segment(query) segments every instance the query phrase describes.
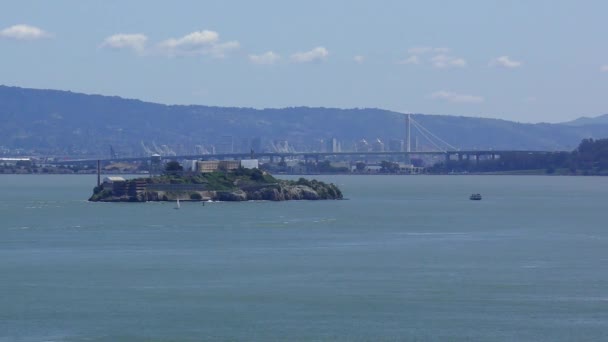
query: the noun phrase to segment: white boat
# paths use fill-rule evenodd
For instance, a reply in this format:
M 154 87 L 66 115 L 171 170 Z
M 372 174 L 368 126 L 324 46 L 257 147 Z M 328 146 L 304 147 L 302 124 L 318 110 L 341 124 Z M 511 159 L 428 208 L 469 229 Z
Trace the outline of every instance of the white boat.
M 178 198 L 176 201 L 176 207 L 173 209 L 180 209 L 180 202 Z

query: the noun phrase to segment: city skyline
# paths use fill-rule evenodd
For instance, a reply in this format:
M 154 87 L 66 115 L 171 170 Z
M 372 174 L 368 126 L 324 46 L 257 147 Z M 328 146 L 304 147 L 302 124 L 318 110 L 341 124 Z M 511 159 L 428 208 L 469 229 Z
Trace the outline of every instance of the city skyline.
M 496 118 L 525 122 L 559 122 L 606 113 L 604 95 L 608 78 L 608 48 L 603 45 L 602 16 L 608 5 L 600 1 L 589 1 L 582 6 L 566 1 L 553 1 L 493 3 L 481 1 L 467 1 L 455 3 L 386 1 L 380 5 L 368 1 L 287 3 L 277 1 L 247 2 L 208 2 L 180 1 L 172 4 L 152 5 L 144 1 L 93 3 L 24 1 L 6 4 L 0 14 L 0 47 L 4 61 L 0 66 L 1 83 L 7 85 L 112 95 L 168 104 L 195 104 L 233 107 L 278 108 L 296 106 L 354 108 L 381 108 L 406 113 L 444 114 Z

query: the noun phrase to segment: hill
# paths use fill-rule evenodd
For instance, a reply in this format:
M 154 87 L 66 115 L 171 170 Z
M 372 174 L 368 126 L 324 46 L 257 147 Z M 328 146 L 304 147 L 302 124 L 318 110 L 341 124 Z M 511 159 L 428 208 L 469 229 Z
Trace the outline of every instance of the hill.
M 597 125 L 608 125 L 608 114 L 604 114 L 596 117 L 581 117 L 571 121 L 563 123 L 565 125 L 576 126 Z
M 189 105 L 166 105 L 108 96 L 82 94 L 65 91 L 32 89 L 0 86 L 0 145 L 4 151 L 58 155 L 83 156 L 109 156 L 110 146 L 121 156 L 144 154 L 145 145 L 151 149 L 180 154 L 196 153 L 203 149 L 225 143 L 227 136 L 231 137 L 234 151 L 248 151 L 254 138 L 262 140 L 262 148 L 267 148 L 274 140 L 287 140 L 292 147 L 300 151 L 320 149 L 322 139 L 335 138 L 341 141 L 344 151 L 363 138 L 369 141 L 379 138 L 386 143 L 390 139 L 404 139 L 403 114 L 375 108 L 347 109 L 298 107 L 275 109 L 262 109 Z M 413 114 L 414 119 L 443 140 L 462 149 L 510 149 L 573 150 L 582 139 L 608 137 L 608 125 L 598 124 L 578 126 L 558 124 L 524 124 L 502 120 L 456 116 Z M 419 141 L 422 146 L 428 143 L 420 136 Z

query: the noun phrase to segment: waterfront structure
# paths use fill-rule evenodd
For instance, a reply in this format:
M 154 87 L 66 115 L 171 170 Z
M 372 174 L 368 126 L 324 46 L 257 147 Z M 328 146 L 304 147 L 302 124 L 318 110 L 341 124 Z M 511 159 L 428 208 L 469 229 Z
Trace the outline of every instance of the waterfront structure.
M 399 167 L 399 173 L 406 174 L 420 174 L 424 173 L 424 167 L 418 167 L 411 164 L 398 163 Z
M 15 157 L 11 158 L 3 157 L 1 158 L 0 159 L 0 164 L 4 165 L 5 166 L 14 166 L 20 163 L 31 163 L 33 159 L 29 158 L 17 158 Z

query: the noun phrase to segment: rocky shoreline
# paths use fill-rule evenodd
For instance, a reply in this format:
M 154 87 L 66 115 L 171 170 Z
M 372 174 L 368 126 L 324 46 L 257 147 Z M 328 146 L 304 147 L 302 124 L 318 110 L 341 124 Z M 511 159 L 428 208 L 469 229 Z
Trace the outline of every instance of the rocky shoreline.
M 315 180 L 307 180 L 301 177 L 298 181 L 279 180 L 267 174 L 262 177 L 255 173 L 236 174 L 226 173 L 216 173 L 212 175 L 205 175 L 193 177 L 175 176 L 167 177 L 139 178 L 128 180 L 116 180 L 111 183 L 106 182 L 95 188 L 94 192 L 88 201 L 99 202 L 137 202 L 160 201 L 209 201 L 238 201 L 261 200 L 275 201 L 298 200 L 332 200 L 343 199 L 342 193 L 336 185 Z M 217 182 L 218 178 L 222 182 Z

